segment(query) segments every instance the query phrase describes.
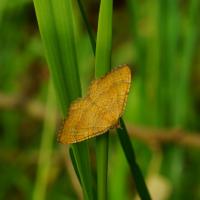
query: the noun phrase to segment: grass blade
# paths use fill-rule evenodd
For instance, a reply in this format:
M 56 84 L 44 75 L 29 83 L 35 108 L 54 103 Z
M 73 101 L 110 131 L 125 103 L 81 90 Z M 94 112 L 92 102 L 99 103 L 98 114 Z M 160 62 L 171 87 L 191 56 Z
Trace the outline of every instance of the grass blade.
M 132 145 L 130 140 L 124 123 L 122 119 L 120 119 L 122 125 L 121 128 L 123 129 L 117 129 L 120 141 L 126 157 L 129 163 L 130 169 L 131 167 L 132 174 L 134 178 L 137 189 L 141 198 L 142 199 L 146 200 L 151 199 L 143 177 L 140 169 L 136 162 L 134 150 L 133 151 Z M 97 155 L 102 155 L 102 161 L 104 158 L 104 162 L 105 161 L 104 155 L 107 150 L 107 148 L 105 148 L 105 142 L 104 138 L 100 141 L 101 138 L 99 137 L 99 146 L 97 147 L 97 151 L 99 150 L 100 152 L 103 151 L 102 153 Z M 79 6 L 79 7 L 82 6 L 81 14 L 84 15 L 84 21 L 86 25 L 87 29 L 89 24 L 87 18 L 80 0 L 78 0 Z M 96 167 L 99 167 L 98 172 L 98 176 L 103 173 L 104 167 L 108 168 L 107 167 L 102 165 Z M 100 76 L 104 73 L 106 73 L 106 69 L 100 69 L 103 70 L 98 72 Z M 97 180 L 99 181 L 98 186 L 100 187 L 103 182 L 103 180 Z M 97 194 L 99 195 L 98 197 L 99 199 L 103 198 L 103 196 L 99 196 L 102 194 Z M 98 188 L 98 192 L 99 192 L 104 189 L 102 188 Z M 90 41 L 95 41 L 95 39 L 94 38 L 90 38 Z M 101 160 L 97 156 L 99 163 Z M 101 61 L 101 57 L 98 57 L 99 60 Z M 90 33 L 89 37 L 93 37 Z M 96 73 L 97 73 L 97 67 L 96 69 Z M 101 142 L 103 143 L 101 145 L 100 142 Z M 101 167 L 103 168 L 101 171 Z M 101 178 L 103 177 L 99 177 L 97 178 Z M 93 53 L 95 54 L 94 50 Z M 104 65 L 101 66 L 104 67 Z M 108 61 L 109 57 L 107 60 Z M 105 165 L 106 161 L 104 164 Z M 108 175 L 104 176 L 105 177 Z
M 81 14 L 81 15 L 83 19 L 88 32 L 89 37 L 92 48 L 94 55 L 95 55 L 96 46 L 96 42 L 94 36 L 93 37 L 93 32 L 87 19 L 86 13 L 85 13 L 83 5 L 81 1 L 82 0 L 77 0 L 78 2 L 79 7 Z
M 111 68 L 111 61 L 112 39 L 112 16 L 113 4 L 112 0 L 101 0 L 100 7 L 98 24 L 97 41 L 96 47 L 95 64 L 95 75 L 97 78 L 102 76 L 109 72 Z M 107 133 L 97 137 L 96 141 L 97 173 L 97 187 L 98 199 L 100 200 L 102 199 L 106 200 L 107 198 L 107 179 L 108 157 L 108 142 L 109 138 L 108 133 Z
M 191 71 L 193 54 L 196 46 L 196 42 L 198 37 L 198 22 L 199 16 L 200 2 L 197 0 L 192 0 L 191 2 L 190 0 L 189 13 L 189 23 L 185 32 L 185 45 L 183 51 L 181 63 L 181 68 L 179 76 L 179 80 L 177 83 L 177 87 L 176 85 L 177 90 L 175 98 L 175 107 L 174 105 L 175 110 L 174 117 L 174 121 L 175 125 L 180 125 L 184 124 L 186 117 L 188 99 L 189 93 L 188 95 L 188 90 L 190 79 L 190 75 Z
M 140 197 L 141 197 L 142 200 L 150 200 L 151 198 L 147 188 L 141 171 L 136 161 L 136 159 L 134 151 L 132 147 L 131 141 L 130 141 L 127 130 L 124 123 L 122 119 L 120 121 L 121 128 L 118 128 L 117 130 L 120 141 L 124 151 L 126 157 L 128 161 L 129 165 L 131 169 L 132 174 L 134 178 L 135 184 Z
M 146 43 L 146 39 L 140 36 L 139 31 L 139 23 L 138 18 L 139 20 L 139 13 L 141 9 L 140 5 L 138 0 L 127 0 L 127 4 L 130 18 L 130 25 L 133 36 L 133 48 L 136 53 L 135 64 L 139 69 L 141 81 L 141 83 L 146 83 L 147 64 L 146 63 L 146 48 L 147 44 Z M 140 121 L 146 121 L 147 117 L 146 110 L 144 106 L 145 105 L 147 104 L 147 97 L 145 84 L 140 84 L 140 91 L 139 89 L 140 101 L 138 107 L 139 107 L 139 111 L 138 113 L 139 117 L 138 117 Z
M 100 77 L 104 75 L 111 70 L 111 60 L 112 40 L 112 9 L 113 4 L 112 0 L 101 0 L 100 10 L 99 15 L 98 26 L 97 39 L 96 46 L 95 65 L 95 74 L 96 78 Z
M 56 128 L 56 124 L 57 116 L 55 115 L 56 111 L 56 98 L 52 82 L 49 85 L 48 95 L 47 100 L 46 111 L 44 125 L 44 129 L 42 135 L 40 151 L 39 156 L 38 167 L 36 181 L 34 190 L 33 195 L 33 200 L 41 200 L 45 199 L 46 189 L 48 182 L 48 176 L 50 173 L 51 156 L 52 152 L 54 137 Z
M 101 0 L 99 15 L 98 25 L 97 40 L 96 48 L 95 63 L 95 75 L 97 78 L 102 76 L 109 72 L 111 68 L 111 61 L 112 39 L 112 16 L 113 4 L 112 0 Z M 108 155 L 108 133 L 105 134 L 99 137 L 97 137 L 96 142 L 97 171 L 97 186 L 98 198 L 99 200 L 103 199 L 106 200 L 107 198 L 107 177 Z
M 74 33 L 73 26 L 73 18 L 72 1 L 66 1 L 62 0 L 58 1 L 40 0 L 34 0 L 34 4 L 38 21 L 42 39 L 43 40 L 47 59 L 49 67 L 55 88 L 58 95 L 58 99 L 60 103 L 63 115 L 65 116 L 70 103 L 72 101 L 76 98 L 81 96 L 81 91 L 80 82 L 77 63 Z M 81 143 L 72 145 L 72 147 L 77 166 L 81 180 L 82 188 L 86 199 L 92 199 L 92 180 L 91 169 L 89 159 L 89 155 L 88 151 L 87 142 L 83 142 Z

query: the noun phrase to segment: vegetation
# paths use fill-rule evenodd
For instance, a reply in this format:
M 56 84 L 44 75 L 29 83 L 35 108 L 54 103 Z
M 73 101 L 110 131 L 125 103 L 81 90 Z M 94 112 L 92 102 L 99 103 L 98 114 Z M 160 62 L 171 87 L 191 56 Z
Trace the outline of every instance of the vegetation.
M 35 1 L 23 0 L 8 1 L 2 0 L 0 4 L 0 34 L 1 38 L 0 53 L 0 100 L 1 160 L 0 199 L 110 199 L 136 199 L 138 194 L 143 199 L 150 199 L 148 189 L 153 199 L 200 199 L 199 189 L 200 163 L 199 159 L 200 139 L 200 108 L 200 88 L 199 31 L 200 4 L 199 0 L 183 1 L 144 1 L 132 0 L 122 1 L 102 0 L 98 2 L 89 0 L 65 1 L 33 0 Z M 112 135 L 113 130 L 103 135 L 90 140 L 68 146 L 56 143 L 56 137 L 61 119 L 66 117 L 68 108 L 71 102 L 78 97 L 84 96 L 89 84 L 95 77 L 99 77 L 108 72 L 111 68 L 127 62 L 132 68 L 133 72 L 132 84 L 124 116 L 120 121 L 121 127 Z

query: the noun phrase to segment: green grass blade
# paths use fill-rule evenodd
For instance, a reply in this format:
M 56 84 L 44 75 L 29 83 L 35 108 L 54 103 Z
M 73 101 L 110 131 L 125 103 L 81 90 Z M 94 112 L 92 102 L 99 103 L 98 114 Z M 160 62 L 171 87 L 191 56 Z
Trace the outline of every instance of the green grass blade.
M 46 53 L 47 60 L 53 81 L 60 103 L 62 111 L 65 116 L 67 108 L 69 105 L 69 99 L 66 92 L 64 92 L 67 86 L 66 81 L 66 77 L 62 76 L 64 75 L 63 71 L 64 65 L 64 63 L 62 63 L 62 59 L 60 53 L 59 39 L 55 24 L 55 20 L 51 1 L 42 0 L 42 1 L 35 0 L 34 3 L 37 18 L 39 26 L 42 39 Z
M 134 151 L 132 147 L 131 142 L 128 135 L 125 125 L 122 119 L 121 118 L 121 122 L 123 126 L 121 128 L 123 129 L 117 129 L 117 130 L 121 144 L 127 159 L 133 175 L 137 189 L 141 198 L 146 200 L 151 199 L 144 180 L 140 169 L 136 162 Z M 96 156 L 100 155 L 101 156 L 102 154 L 102 158 L 105 161 L 104 155 L 107 150 L 108 149 L 104 147 L 106 142 L 105 139 L 106 138 L 102 138 L 99 137 L 99 146 L 95 149 L 100 150 L 101 154 L 99 154 Z M 103 170 L 104 172 L 106 166 L 104 167 L 103 168 L 103 164 L 96 167 L 99 167 L 98 172 L 98 176 L 100 176 L 100 174 L 103 174 Z M 107 71 L 106 70 L 106 69 L 101 69 L 103 70 L 98 72 L 100 76 Z M 100 187 L 103 182 L 103 180 L 97 180 L 99 181 L 98 186 Z M 84 17 L 84 20 L 86 24 L 89 24 L 87 19 L 88 18 Z M 86 15 L 83 8 L 81 12 L 83 14 L 82 15 L 86 16 Z M 103 198 L 103 196 L 99 196 L 102 194 L 98 194 L 99 199 Z M 94 37 L 89 40 L 91 41 L 95 41 Z M 101 191 L 101 188 L 98 188 L 98 192 Z M 101 161 L 98 156 L 97 159 L 99 160 L 99 163 Z M 101 61 L 101 57 L 97 58 Z M 93 36 L 89 34 L 90 37 L 93 37 Z M 106 163 L 107 162 L 104 162 L 104 166 Z M 81 3 L 81 0 L 78 1 Z M 100 142 L 103 142 L 101 143 L 103 144 L 100 144 Z M 101 178 L 103 177 L 99 177 L 97 178 Z M 101 141 L 100 141 L 100 139 L 103 140 Z M 94 52 L 93 52 L 94 54 L 96 53 Z M 104 136 L 105 137 L 104 134 L 102 137 Z
M 77 176 L 79 180 L 80 185 L 81 184 L 81 180 L 78 169 L 75 158 L 73 151 L 73 149 L 71 148 L 69 148 L 69 153 L 71 161 L 73 165 L 73 167 Z
M 109 72 L 111 68 L 111 61 L 112 39 L 112 16 L 113 4 L 112 0 L 101 0 L 100 7 L 98 24 L 97 39 L 96 49 L 95 62 L 95 75 L 97 78 L 102 76 Z M 99 200 L 103 200 L 102 199 L 106 200 L 107 198 L 107 177 L 108 155 L 108 133 L 107 133 L 97 137 L 96 141 L 97 173 L 97 195 Z
M 134 178 L 135 184 L 140 197 L 143 200 L 150 200 L 151 198 L 147 188 L 141 171 L 136 161 L 136 159 L 134 151 L 127 131 L 124 123 L 122 119 L 120 121 L 121 128 L 117 129 L 118 135 L 122 146 L 126 157 L 128 161 L 129 165 L 131 169 L 132 174 Z
M 41 200 L 45 199 L 46 193 L 46 189 L 48 182 L 48 177 L 50 173 L 51 156 L 52 152 L 54 137 L 56 128 L 56 124 L 57 116 L 55 115 L 56 111 L 56 98 L 52 82 L 49 85 L 48 95 L 47 99 L 46 112 L 45 116 L 44 127 L 42 135 L 41 144 L 39 155 L 38 167 L 36 181 L 34 190 L 33 195 L 33 200 Z
M 95 65 L 95 75 L 97 78 L 102 76 L 109 72 L 111 68 L 111 60 L 112 40 L 112 9 L 113 4 L 112 0 L 101 0 L 101 2 L 99 14 L 98 26 L 97 39 L 96 46 Z
M 104 199 L 106 200 L 107 198 L 107 179 L 108 161 L 108 154 L 109 136 L 109 132 L 99 136 L 96 140 L 96 153 L 97 171 L 97 199 L 99 200 Z
M 39 25 L 41 35 L 44 45 L 47 59 L 49 67 L 55 88 L 58 95 L 58 99 L 60 103 L 63 115 L 65 116 L 70 103 L 72 101 L 76 98 L 81 96 L 81 91 L 80 82 L 77 63 L 74 33 L 73 26 L 73 18 L 72 1 L 66 1 L 62 0 L 58 1 L 40 0 L 34 0 L 34 4 Z M 92 179 L 87 142 L 83 142 L 81 143 L 72 145 L 72 147 L 77 166 L 81 180 L 82 188 L 86 199 L 92 199 Z
M 84 22 L 87 29 L 90 41 L 94 55 L 95 55 L 96 46 L 96 42 L 94 36 L 93 37 L 93 32 L 87 19 L 86 13 L 85 13 L 83 5 L 81 1 L 82 0 L 77 0 L 78 2 L 79 8 Z
M 134 62 L 139 69 L 140 76 L 141 82 L 139 91 L 140 99 L 138 107 L 139 107 L 138 118 L 140 122 L 148 121 L 147 120 L 147 114 L 146 109 L 144 105 L 147 105 L 148 100 L 146 84 L 143 84 L 147 82 L 146 78 L 147 70 L 147 41 L 145 37 L 140 35 L 140 25 L 139 18 L 141 10 L 140 1 L 136 0 L 127 0 L 128 12 L 129 12 L 130 20 L 130 25 L 132 33 L 133 43 L 133 48 L 136 53 L 136 57 L 134 61 Z
M 175 0 L 176 1 L 160 1 L 159 4 L 158 19 L 159 17 L 159 27 L 160 53 L 159 79 L 160 87 L 157 87 L 157 91 L 159 102 L 159 109 L 160 111 L 158 116 L 161 120 L 161 126 L 174 126 L 173 117 L 168 117 L 173 115 L 176 109 L 174 106 L 174 98 L 177 92 L 177 87 L 173 87 L 178 84 L 176 75 L 177 69 L 177 59 L 179 56 L 178 51 L 178 36 L 180 33 L 180 27 L 181 23 L 180 18 L 180 9 L 178 9 L 179 1 Z M 183 162 L 183 151 L 175 146 L 171 146 L 167 151 L 163 157 L 163 161 L 161 169 L 164 174 L 170 179 L 173 184 L 174 191 L 176 191 L 176 195 L 170 198 L 180 199 L 179 190 L 182 181 L 181 178 Z
M 179 80 L 176 86 L 177 90 L 175 98 L 175 107 L 174 105 L 175 110 L 174 117 L 174 121 L 175 125 L 183 125 L 185 121 L 186 117 L 187 110 L 188 96 L 189 96 L 188 91 L 190 80 L 191 71 L 193 54 L 196 46 L 196 42 L 198 37 L 198 22 L 199 18 L 200 2 L 197 0 L 192 0 L 190 2 L 188 18 L 189 18 L 189 23 L 185 32 L 185 37 L 184 39 L 185 43 L 181 60 L 181 68 L 179 76 Z
M 180 24 L 180 9 L 179 11 L 178 6 L 179 0 L 174 0 L 176 1 L 168 1 L 168 6 L 167 25 L 167 37 L 166 41 L 168 41 L 168 46 L 166 47 L 162 47 L 167 49 L 167 53 L 165 58 L 168 70 L 168 97 L 164 100 L 168 100 L 165 105 L 168 103 L 170 107 L 167 107 L 165 115 L 170 111 L 170 115 L 174 116 L 173 115 L 173 111 L 175 110 L 174 105 L 174 97 L 176 93 L 176 90 L 174 90 L 174 86 L 176 79 L 176 59 L 178 55 L 177 51 L 178 41 L 178 35 L 180 31 L 178 24 Z M 168 124 L 173 124 L 173 122 L 169 121 Z M 172 119 L 169 120 L 172 120 L 173 118 L 172 116 Z M 167 8 L 162 8 L 165 9 Z

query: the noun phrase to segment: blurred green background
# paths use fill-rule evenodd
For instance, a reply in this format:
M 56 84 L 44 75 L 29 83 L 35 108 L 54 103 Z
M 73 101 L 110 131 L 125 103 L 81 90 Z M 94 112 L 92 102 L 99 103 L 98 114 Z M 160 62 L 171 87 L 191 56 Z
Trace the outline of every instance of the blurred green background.
M 144 174 L 153 199 L 200 199 L 200 161 L 199 157 L 200 149 L 200 36 L 200 0 L 176 0 L 172 1 L 162 0 L 140 0 L 114 1 L 113 18 L 113 40 L 112 67 L 128 62 L 132 68 L 133 72 L 132 87 L 129 96 L 124 118 L 127 124 L 139 164 Z M 0 147 L 0 199 L 82 199 L 82 194 L 68 156 L 66 156 L 66 148 L 56 142 L 56 136 L 60 115 L 49 79 L 49 74 L 32 1 L 28 0 L 16 0 L 12 1 L 0 0 L 0 7 Z M 136 192 L 129 168 L 124 156 L 116 134 L 110 135 L 109 157 L 108 186 L 109 200 L 136 199 Z M 84 94 L 94 75 L 94 59 L 88 35 L 80 14 L 76 1 L 74 1 L 74 23 L 82 89 Z M 97 28 L 99 1 L 85 0 L 83 2 L 90 24 L 96 34 Z M 45 180 L 41 179 L 40 168 L 46 169 L 47 174 Z M 93 151 L 91 151 L 91 158 L 95 166 L 95 160 Z

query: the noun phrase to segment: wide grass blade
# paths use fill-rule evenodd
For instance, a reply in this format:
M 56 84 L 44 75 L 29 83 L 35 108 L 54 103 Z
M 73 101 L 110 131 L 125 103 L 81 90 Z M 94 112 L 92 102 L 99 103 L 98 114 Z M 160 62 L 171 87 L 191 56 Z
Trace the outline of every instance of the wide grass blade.
M 63 0 L 58 1 L 40 0 L 34 0 L 34 4 L 39 25 L 41 36 L 43 41 L 47 59 L 50 70 L 61 107 L 63 115 L 66 116 L 66 111 L 69 106 L 70 102 L 77 98 L 81 96 L 81 91 L 80 82 L 77 63 L 74 33 L 73 26 L 73 17 L 72 2 L 71 0 L 67 1 Z M 92 190 L 91 169 L 89 159 L 88 147 L 86 141 L 81 143 L 72 145 L 73 153 L 75 158 L 81 181 L 83 192 L 86 199 L 93 199 Z

